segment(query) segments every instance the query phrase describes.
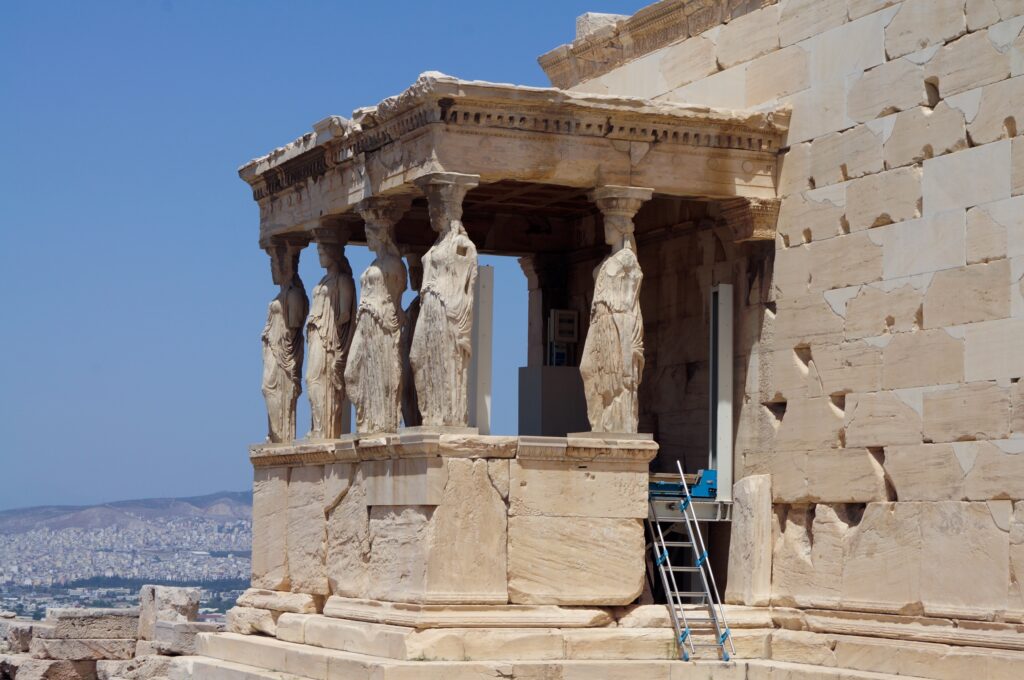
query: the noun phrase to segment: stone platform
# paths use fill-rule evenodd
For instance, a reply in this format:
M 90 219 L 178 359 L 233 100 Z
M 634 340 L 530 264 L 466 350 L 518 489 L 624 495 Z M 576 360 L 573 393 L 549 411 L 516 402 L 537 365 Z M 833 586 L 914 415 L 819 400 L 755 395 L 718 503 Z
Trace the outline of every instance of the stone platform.
M 1024 664 L 1024 630 L 1014 624 L 964 622 L 932 618 L 776 608 L 726 606 L 736 648 L 736 657 L 727 663 L 711 658 L 678 662 L 670 623 L 665 606 L 651 605 L 601 609 L 545 606 L 453 607 L 331 600 L 324 611 L 359 616 L 362 620 L 315 613 L 278 613 L 274 635 L 200 634 L 197 641 L 198 656 L 179 659 L 180 678 L 219 680 L 309 680 L 470 679 L 573 680 L 578 679 L 664 680 L 803 679 L 884 680 L 895 678 L 1018 680 Z
M 657 453 L 657 444 L 650 440 L 580 437 L 529 437 L 485 436 L 419 428 L 409 432 L 354 436 L 333 440 L 256 445 L 249 452 L 255 471 L 253 511 L 253 588 L 306 595 L 319 605 L 328 594 L 393 602 L 454 605 L 626 605 L 640 596 L 644 581 L 644 519 L 647 515 L 647 464 Z M 288 607 L 262 607 L 280 611 L 297 611 Z

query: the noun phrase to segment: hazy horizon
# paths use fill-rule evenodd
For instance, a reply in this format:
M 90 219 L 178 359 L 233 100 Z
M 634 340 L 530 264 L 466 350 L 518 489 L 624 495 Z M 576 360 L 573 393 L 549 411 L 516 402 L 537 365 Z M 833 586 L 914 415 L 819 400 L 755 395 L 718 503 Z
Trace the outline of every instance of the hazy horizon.
M 40 2 L 5 5 L 0 26 L 0 91 L 9 104 L 0 111 L 0 127 L 7 159 L 0 172 L 5 207 L 0 265 L 12 283 L 0 346 L 4 379 L 0 383 L 0 476 L 0 509 L 53 505 L 94 505 L 115 498 L 191 497 L 252 484 L 246 445 L 263 440 L 267 429 L 260 387 L 260 333 L 274 293 L 267 256 L 258 247 L 258 208 L 236 171 L 240 165 L 308 132 L 315 121 L 377 102 L 408 87 L 422 71 L 437 70 L 464 78 L 547 86 L 536 56 L 573 39 L 575 16 L 588 11 L 631 13 L 646 3 L 605 0 L 467 4 L 455 9 L 420 3 L 213 3 L 142 0 L 131 3 Z M 516 372 L 526 356 L 526 281 L 514 258 L 481 257 L 481 263 L 496 265 L 493 432 L 516 432 Z M 305 250 L 300 270 L 308 291 L 321 276 L 314 250 Z M 357 276 L 369 262 L 364 247 L 352 247 L 348 254 Z M 301 397 L 298 435 L 308 430 L 308 405 Z

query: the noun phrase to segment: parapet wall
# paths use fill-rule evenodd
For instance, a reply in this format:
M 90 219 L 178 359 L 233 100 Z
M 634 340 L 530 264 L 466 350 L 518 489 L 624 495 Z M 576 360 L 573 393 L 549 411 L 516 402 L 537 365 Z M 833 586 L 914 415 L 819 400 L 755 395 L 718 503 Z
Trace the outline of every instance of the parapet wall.
M 1005 0 L 783 0 L 642 54 L 572 87 L 577 91 L 642 97 L 720 107 L 793 108 L 779 179 L 781 206 L 768 309 L 747 365 L 744 398 L 737 403 L 737 475 L 770 474 L 774 508 L 773 575 L 768 592 L 746 594 L 744 602 L 1018 621 L 1024 616 L 1024 387 L 1024 142 L 1020 120 L 1024 95 L 1024 3 Z
M 254 446 L 250 455 L 255 467 L 252 588 L 311 595 L 314 610 L 321 610 L 326 596 L 421 604 L 491 604 L 626 605 L 640 595 L 644 580 L 644 519 L 647 515 L 647 465 L 657 452 L 657 444 L 648 439 L 613 441 L 591 438 L 506 437 L 419 433 Z

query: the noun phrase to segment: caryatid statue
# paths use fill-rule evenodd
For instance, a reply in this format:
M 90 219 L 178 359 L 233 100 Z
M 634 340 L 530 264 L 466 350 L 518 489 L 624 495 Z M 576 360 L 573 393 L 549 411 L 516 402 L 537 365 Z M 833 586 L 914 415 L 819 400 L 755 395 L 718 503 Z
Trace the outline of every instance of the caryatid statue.
M 361 275 L 361 294 L 356 316 L 355 332 L 345 370 L 345 382 L 349 396 L 356 409 L 356 428 L 359 433 L 397 432 L 401 409 L 402 375 L 401 335 L 404 318 L 401 301 L 406 285 L 406 270 L 394 238 L 394 226 L 409 206 L 410 198 L 371 197 L 359 203 L 357 209 L 364 219 L 367 244 L 377 257 Z
M 438 235 L 434 244 L 422 258 L 423 268 L 419 315 L 411 345 L 410 358 L 423 426 L 444 426 L 465 427 L 468 420 L 468 378 L 471 353 L 474 287 L 477 274 L 477 252 L 461 221 L 463 199 L 468 191 L 478 184 L 478 176 L 452 173 L 434 173 L 416 181 L 427 197 L 431 225 Z
M 297 269 L 302 245 L 292 242 L 272 241 L 267 250 L 270 256 L 273 281 L 280 287 L 279 295 L 269 304 L 267 321 L 262 334 L 263 358 L 262 390 L 266 403 L 268 415 L 268 441 L 273 442 L 286 442 L 294 440 L 296 429 L 296 404 L 300 394 L 303 357 L 303 343 L 302 328 L 308 312 L 309 303 Z
M 590 196 L 603 213 L 605 240 L 613 248 L 594 271 L 595 285 L 588 330 L 581 359 L 580 368 L 592 432 L 636 433 L 638 426 L 638 392 L 644 365 L 644 330 L 639 298 L 642 280 L 642 272 L 637 258 L 633 218 L 643 202 L 651 198 L 652 189 L 615 186 L 606 186 L 594 190 Z
M 333 439 L 342 435 L 345 397 L 344 370 L 355 324 L 356 304 L 355 289 L 351 267 L 345 255 L 345 235 L 335 229 L 322 228 L 314 231 L 320 263 L 327 273 L 313 289 L 311 309 L 306 325 L 308 350 L 306 379 L 311 411 L 311 429 L 308 435 L 309 439 Z
M 409 357 L 416 324 L 418 320 L 421 301 L 419 291 L 422 284 L 422 276 L 423 272 L 421 254 L 410 252 L 406 256 L 410 286 L 417 294 L 405 310 L 405 319 L 402 332 L 403 382 L 401 405 L 403 424 L 407 427 L 418 426 L 422 424 L 422 417 L 420 413 L 416 391 L 413 370 Z

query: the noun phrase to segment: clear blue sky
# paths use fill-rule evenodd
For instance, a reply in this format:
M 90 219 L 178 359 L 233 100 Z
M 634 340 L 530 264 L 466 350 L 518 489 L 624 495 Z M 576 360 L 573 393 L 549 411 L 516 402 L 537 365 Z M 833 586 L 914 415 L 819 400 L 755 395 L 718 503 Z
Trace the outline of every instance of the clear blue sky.
M 647 3 L 642 0 L 520 0 L 516 2 L 312 2 L 139 0 L 134 2 L 8 2 L 0 10 L 0 268 L 7 282 L 0 346 L 0 509 L 39 504 L 74 504 L 156 496 L 178 496 L 248 488 L 252 479 L 245 446 L 264 437 L 259 336 L 273 288 L 266 255 L 257 247 L 257 208 L 236 167 L 310 130 L 312 123 L 330 114 L 345 114 L 403 90 L 424 70 L 437 70 L 465 78 L 547 86 L 536 56 L 572 39 L 575 16 L 589 10 L 630 14 Z M 516 431 L 516 368 L 525 362 L 526 281 L 513 260 L 496 259 L 495 431 Z M 308 250 L 301 271 L 309 291 L 321 275 Z M 363 248 L 348 249 L 357 273 L 369 263 Z M 300 412 L 301 435 L 309 422 L 306 409 Z

